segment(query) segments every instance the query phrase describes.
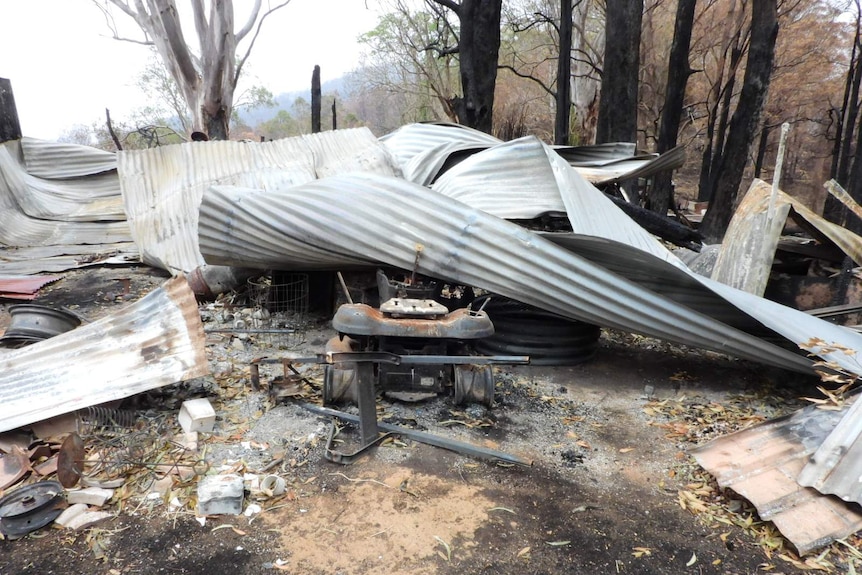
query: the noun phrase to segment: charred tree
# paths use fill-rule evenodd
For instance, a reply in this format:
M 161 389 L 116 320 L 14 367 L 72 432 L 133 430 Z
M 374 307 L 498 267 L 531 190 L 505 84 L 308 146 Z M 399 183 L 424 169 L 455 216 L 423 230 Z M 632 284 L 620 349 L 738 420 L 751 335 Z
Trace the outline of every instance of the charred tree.
M 556 104 L 554 132 L 554 142 L 558 145 L 567 145 L 569 141 L 570 115 L 571 109 L 571 58 L 573 27 L 573 13 L 572 0 L 561 0 L 559 32 L 559 49 L 555 98 Z
M 689 55 L 695 10 L 696 0 L 679 0 L 675 20 L 674 34 L 668 62 L 668 74 L 666 92 L 659 128 L 657 143 L 657 152 L 662 153 L 676 147 L 688 78 L 693 72 L 689 62 Z M 672 172 L 668 171 L 657 175 L 648 196 L 648 209 L 664 215 L 671 206 L 673 197 Z
M 430 6 L 439 12 L 440 7 L 446 8 L 456 15 L 460 24 L 457 46 L 444 52 L 448 54 L 455 53 L 459 55 L 460 74 L 462 95 L 451 98 L 451 104 L 460 123 L 487 133 L 492 133 L 494 97 L 500 44 L 502 0 L 426 0 Z
M 837 115 L 837 126 L 832 156 L 830 175 L 843 187 L 852 191 L 850 183 L 850 176 L 851 162 L 853 158 L 852 149 L 860 105 L 859 99 L 860 87 L 862 83 L 862 62 L 860 62 L 860 52 L 862 52 L 862 39 L 860 35 L 862 31 L 862 7 L 857 0 L 855 28 L 847 74 L 845 78 L 845 87 L 842 102 L 842 106 Z M 847 211 L 843 204 L 830 194 L 826 198 L 823 214 L 825 218 L 843 225 L 847 216 Z
M 637 119 L 640 43 L 640 37 L 643 8 L 643 0 L 607 0 L 606 9 L 605 40 L 606 42 L 596 136 L 596 143 L 619 142 L 635 142 L 637 135 Z
M 752 142 L 757 131 L 761 114 L 765 104 L 774 63 L 774 49 L 778 32 L 777 11 L 777 0 L 754 0 L 752 7 L 751 37 L 746 69 L 739 102 L 731 120 L 727 139 L 714 179 L 716 186 L 701 227 L 702 234 L 708 241 L 717 242 L 721 240 L 731 217 Z
M 317 133 L 321 132 L 321 94 L 320 73 L 320 69 L 319 65 L 315 65 L 312 76 L 311 95 L 311 129 L 312 133 Z
M 20 139 L 22 136 L 17 110 L 10 80 L 4 78 L 0 78 L 0 142 L 15 140 Z

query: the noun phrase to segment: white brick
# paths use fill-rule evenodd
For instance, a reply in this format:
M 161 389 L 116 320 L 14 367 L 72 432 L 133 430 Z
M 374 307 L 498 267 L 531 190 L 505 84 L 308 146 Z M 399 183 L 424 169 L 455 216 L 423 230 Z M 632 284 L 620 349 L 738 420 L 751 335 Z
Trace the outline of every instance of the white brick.
M 203 432 L 208 433 L 213 431 L 215 420 L 215 412 L 208 399 L 204 398 L 190 400 L 184 401 L 180 410 L 178 417 L 180 426 L 186 433 L 197 432 Z

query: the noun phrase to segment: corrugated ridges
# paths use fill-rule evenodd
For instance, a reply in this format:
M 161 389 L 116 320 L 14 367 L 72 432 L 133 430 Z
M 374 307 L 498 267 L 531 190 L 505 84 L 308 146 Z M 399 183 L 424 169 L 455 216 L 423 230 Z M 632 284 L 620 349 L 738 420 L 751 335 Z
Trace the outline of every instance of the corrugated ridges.
M 405 269 L 412 269 L 417 246 L 422 246 L 419 272 L 487 289 L 574 319 L 636 332 L 801 371 L 808 371 L 808 359 L 743 333 L 641 287 L 555 245 L 525 229 L 405 181 L 368 175 L 334 177 L 263 195 L 222 188 L 210 191 L 201 207 L 201 246 L 204 254 L 216 262 L 242 266 L 263 250 L 273 259 L 259 263 L 262 267 L 277 268 L 291 265 L 290 255 L 278 256 L 277 245 L 295 244 L 302 237 L 309 246 L 336 254 L 338 258 L 377 261 Z M 266 248 L 260 248 L 260 236 L 266 236 Z M 228 245 L 231 255 L 223 253 Z M 225 226 L 227 216 L 232 225 Z
M 321 133 L 311 137 L 299 137 L 260 143 L 230 142 L 197 142 L 119 154 L 119 170 L 126 211 L 135 241 L 145 262 L 176 274 L 189 271 L 205 263 L 199 252 L 197 230 L 198 208 L 205 190 L 213 185 L 227 184 L 264 190 L 300 184 L 314 179 L 318 173 L 335 173 L 365 169 L 393 171 L 387 156 L 366 128 Z
M 204 349 L 204 336 L 195 298 L 184 279 L 174 278 L 133 304 L 105 318 L 36 344 L 0 355 L 0 431 L 10 430 L 50 417 L 100 403 L 125 397 L 182 380 L 204 375 L 209 371 Z
M 24 159 L 28 174 L 47 179 L 62 179 L 93 175 L 117 169 L 117 158 L 115 153 L 83 145 L 55 142 L 25 137 L 20 140 Z
M 68 184 L 63 180 L 48 180 L 35 177 L 27 173 L 19 163 L 13 159 L 6 147 L 0 147 L 0 187 L 4 188 L 0 193 L 11 197 L 26 215 L 35 218 L 60 221 L 79 222 L 125 221 L 118 179 L 115 173 L 86 177 Z

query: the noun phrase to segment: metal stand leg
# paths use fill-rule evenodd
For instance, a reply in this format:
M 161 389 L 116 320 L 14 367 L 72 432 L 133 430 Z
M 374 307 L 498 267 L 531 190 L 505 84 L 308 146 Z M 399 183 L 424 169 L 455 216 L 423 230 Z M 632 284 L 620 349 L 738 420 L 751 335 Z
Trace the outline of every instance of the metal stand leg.
M 379 434 L 376 413 L 376 395 L 374 385 L 373 370 L 374 364 L 370 362 L 357 362 L 358 378 L 357 384 L 358 388 L 358 403 L 360 419 L 360 430 L 361 442 L 363 446 L 368 445 L 377 439 Z

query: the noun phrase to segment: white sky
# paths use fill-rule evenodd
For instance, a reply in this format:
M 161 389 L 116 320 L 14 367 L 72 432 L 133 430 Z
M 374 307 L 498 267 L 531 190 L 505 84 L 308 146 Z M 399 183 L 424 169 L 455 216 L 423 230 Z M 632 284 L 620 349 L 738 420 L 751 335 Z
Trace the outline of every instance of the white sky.
M 110 109 L 112 118 L 118 121 L 146 103 L 146 96 L 133 86 L 150 52 L 146 46 L 113 40 L 100 10 L 89 0 L 0 0 L 0 77 L 11 79 L 23 135 L 54 140 L 74 125 L 105 121 L 105 108 Z M 358 36 L 372 29 L 377 21 L 375 0 L 351 0 L 291 0 L 291 4 L 268 16 L 247 64 L 252 83 L 264 86 L 274 94 L 309 88 L 314 64 L 321 65 L 321 82 L 336 78 L 355 68 L 359 60 Z M 253 3 L 249 0 L 234 0 L 237 28 L 243 24 Z M 133 22 L 115 10 L 117 23 L 126 25 L 126 35 L 141 38 Z M 181 14 L 186 0 L 176 0 Z M 191 28 L 185 33 L 194 37 Z

